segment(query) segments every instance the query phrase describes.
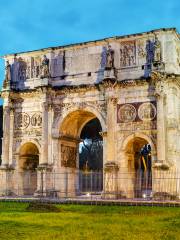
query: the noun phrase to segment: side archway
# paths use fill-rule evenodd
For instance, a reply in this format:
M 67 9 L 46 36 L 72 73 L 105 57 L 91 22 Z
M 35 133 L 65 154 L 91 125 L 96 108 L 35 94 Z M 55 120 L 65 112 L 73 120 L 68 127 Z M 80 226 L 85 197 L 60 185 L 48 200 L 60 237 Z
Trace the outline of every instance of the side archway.
M 150 137 L 144 134 L 140 133 L 136 133 L 130 135 L 126 138 L 122 144 L 122 149 L 125 155 L 127 170 L 128 175 L 130 180 L 130 185 L 126 188 L 129 189 L 129 196 L 142 198 L 143 196 L 150 195 L 152 191 L 152 161 L 154 158 L 155 152 L 156 152 L 154 143 L 153 142 Z
M 39 150 L 37 146 L 37 145 L 32 142 L 25 142 L 19 149 L 19 153 L 18 166 L 20 177 L 19 189 L 22 195 L 33 195 L 34 193 L 37 189 L 37 168 L 39 164 Z

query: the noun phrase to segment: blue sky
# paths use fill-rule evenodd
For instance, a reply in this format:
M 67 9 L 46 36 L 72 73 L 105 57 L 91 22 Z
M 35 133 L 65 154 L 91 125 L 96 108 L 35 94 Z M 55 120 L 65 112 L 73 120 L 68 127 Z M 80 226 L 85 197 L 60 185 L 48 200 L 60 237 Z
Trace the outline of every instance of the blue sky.
M 14 0 L 12 1 L 0 0 L 0 55 L 36 49 L 51 46 L 55 46 L 78 42 L 99 39 L 110 36 L 127 34 L 146 31 L 159 28 L 168 27 L 175 27 L 180 30 L 180 0 L 152 0 L 148 1 L 138 0 L 140 1 L 132 0 L 51 0 Z M 2 85 L 4 74 L 4 63 L 2 59 L 0 59 L 0 85 Z

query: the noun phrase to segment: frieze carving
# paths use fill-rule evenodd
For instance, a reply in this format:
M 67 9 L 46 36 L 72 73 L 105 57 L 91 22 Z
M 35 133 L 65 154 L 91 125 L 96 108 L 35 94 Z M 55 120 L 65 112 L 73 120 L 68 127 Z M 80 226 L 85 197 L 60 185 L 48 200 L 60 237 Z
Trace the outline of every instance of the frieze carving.
M 14 133 L 14 137 L 17 138 L 27 136 L 31 136 L 32 138 L 32 136 L 36 137 L 39 136 L 39 138 L 42 134 L 42 133 L 41 129 L 37 129 L 33 128 L 32 129 L 26 128 L 28 129 L 25 129 L 22 131 L 18 129 L 16 129 Z
M 120 66 L 122 67 L 126 67 L 135 66 L 136 64 L 136 48 L 135 41 L 128 41 L 124 42 L 121 42 L 120 53 Z
M 117 106 L 117 118 L 118 116 L 117 122 L 120 123 L 136 122 L 141 121 L 151 121 L 156 120 L 156 114 L 157 116 L 156 109 L 156 102 L 146 102 L 142 103 L 140 102 L 136 102 L 138 103 L 133 103 L 121 104 Z
M 147 122 L 134 122 L 120 123 L 119 126 L 120 131 L 126 132 L 125 131 L 126 131 L 129 132 L 127 131 L 132 131 L 132 132 L 141 130 L 142 131 L 149 131 L 156 130 L 157 128 L 157 121 L 151 121 Z
M 68 146 L 61 144 L 61 166 L 64 167 L 76 168 L 76 148 L 74 147 Z

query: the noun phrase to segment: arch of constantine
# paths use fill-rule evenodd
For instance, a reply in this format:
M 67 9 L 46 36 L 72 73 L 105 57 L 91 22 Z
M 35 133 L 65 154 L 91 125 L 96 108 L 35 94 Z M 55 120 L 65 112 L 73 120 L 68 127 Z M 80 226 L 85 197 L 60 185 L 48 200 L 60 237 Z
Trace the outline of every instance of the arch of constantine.
M 127 198 L 142 197 L 143 191 L 143 182 L 139 174 L 139 169 L 143 176 L 148 175 L 146 190 L 150 191 L 151 196 L 158 194 L 168 194 L 178 198 L 180 194 L 180 183 L 177 176 L 180 171 L 180 44 L 179 34 L 174 28 L 156 30 L 144 33 L 108 38 L 101 40 L 57 47 L 51 47 L 34 51 L 11 54 L 4 56 L 5 62 L 5 77 L 1 94 L 4 101 L 3 110 L 3 132 L 2 163 L 0 169 L 0 195 L 37 195 L 41 193 L 49 197 L 53 191 L 60 197 L 65 195 L 74 196 L 80 194 L 79 173 L 80 175 L 79 148 L 82 141 L 82 131 L 88 123 L 96 119 L 100 126 L 98 133 L 102 143 L 102 179 L 101 196 L 105 198 L 118 198 L 123 197 Z

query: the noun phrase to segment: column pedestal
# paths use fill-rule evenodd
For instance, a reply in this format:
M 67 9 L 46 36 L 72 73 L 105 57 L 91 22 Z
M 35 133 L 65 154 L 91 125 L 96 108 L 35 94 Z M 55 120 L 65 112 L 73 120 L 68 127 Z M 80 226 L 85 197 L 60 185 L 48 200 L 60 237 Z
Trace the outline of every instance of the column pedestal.
M 118 173 L 119 169 L 116 163 L 114 162 L 109 162 L 105 164 L 104 171 L 104 188 L 103 197 L 106 199 L 117 199 L 119 194 L 118 191 Z
M 53 185 L 53 177 L 52 166 L 47 164 L 40 164 L 37 169 L 37 189 L 35 193 L 34 192 L 34 196 L 41 197 L 53 197 L 55 193 Z
M 0 167 L 0 196 L 10 196 L 14 195 L 13 186 L 14 181 L 13 180 L 13 170 L 15 170 L 11 168 L 7 165 L 4 165 Z

